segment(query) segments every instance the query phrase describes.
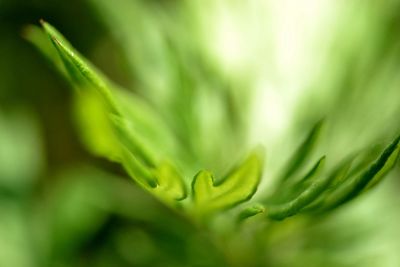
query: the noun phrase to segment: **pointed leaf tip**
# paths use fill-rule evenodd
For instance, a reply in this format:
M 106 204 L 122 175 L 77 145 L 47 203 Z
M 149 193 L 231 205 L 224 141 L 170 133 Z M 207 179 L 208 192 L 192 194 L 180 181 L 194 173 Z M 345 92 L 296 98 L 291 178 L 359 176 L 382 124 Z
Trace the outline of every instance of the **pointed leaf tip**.
M 97 90 L 104 99 L 112 112 L 118 114 L 119 107 L 115 102 L 114 96 L 110 90 L 110 83 L 100 71 L 98 70 L 88 61 L 74 49 L 72 45 L 65 39 L 63 35 L 59 32 L 50 24 L 42 20 L 41 24 L 44 30 L 50 38 L 65 66 L 72 80 L 78 85 L 85 82 Z
M 307 136 L 301 144 L 295 151 L 292 156 L 289 160 L 282 175 L 280 179 L 281 181 L 285 181 L 295 174 L 301 167 L 304 162 L 308 159 L 314 150 L 320 138 L 323 128 L 325 124 L 325 119 L 320 119 L 317 123 L 316 122 L 310 131 Z

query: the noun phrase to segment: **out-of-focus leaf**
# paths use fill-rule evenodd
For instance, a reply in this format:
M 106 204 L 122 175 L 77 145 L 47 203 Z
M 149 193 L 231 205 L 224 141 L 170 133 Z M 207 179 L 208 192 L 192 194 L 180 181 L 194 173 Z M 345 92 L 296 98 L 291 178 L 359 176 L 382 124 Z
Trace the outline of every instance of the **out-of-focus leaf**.
M 25 193 L 31 189 L 38 175 L 40 170 L 43 166 L 42 144 L 40 136 L 40 131 L 34 116 L 24 110 L 15 110 L 5 115 L 0 109 L 0 191 L 3 190 L 18 193 Z
M 335 189 L 344 182 L 349 174 L 349 172 L 352 166 L 354 160 L 351 156 L 351 158 L 347 159 L 342 162 L 332 170 L 330 176 L 332 177 L 328 187 L 319 195 L 317 199 L 312 202 L 311 204 L 306 206 L 302 211 L 307 212 L 309 211 L 314 212 L 320 208 L 324 201 L 327 196 Z
M 371 188 L 381 181 L 384 176 L 392 169 L 399 155 L 399 143 L 400 137 L 398 137 L 387 147 L 376 161 L 366 168 L 361 173 L 353 170 L 365 165 L 365 160 L 364 156 L 351 172 L 351 166 L 354 160 L 348 160 L 341 164 L 328 176 L 320 178 L 308 185 L 305 190 L 300 188 L 304 187 L 303 182 L 314 179 L 305 178 L 301 181 L 293 185 L 292 189 L 284 184 L 275 194 L 278 199 L 277 203 L 273 203 L 266 206 L 268 216 L 272 219 L 280 220 L 296 214 L 300 212 L 321 212 L 331 210 L 349 201 L 361 193 Z M 319 169 L 314 167 L 314 170 Z
M 297 179 L 293 178 L 285 182 L 278 187 L 271 196 L 267 196 L 266 203 L 281 203 L 287 201 L 295 196 L 299 194 L 312 183 L 315 178 L 319 175 L 323 168 L 325 164 L 326 158 L 327 157 L 323 156 L 304 174 L 296 178 Z
M 65 170 L 58 175 L 57 179 L 53 179 L 52 190 L 48 197 L 44 202 L 43 209 L 48 217 L 47 228 L 46 233 L 49 233 L 48 240 L 53 260 L 59 260 L 69 254 L 78 252 L 83 243 L 91 239 L 99 230 L 106 221 L 108 216 L 107 212 L 107 207 L 111 205 L 112 201 L 110 193 L 113 187 L 113 183 L 109 184 L 107 180 L 107 174 L 89 168 L 82 167 L 74 169 Z
M 16 266 L 27 267 L 36 266 L 38 259 L 37 255 L 38 249 L 32 246 L 33 244 L 30 234 L 30 220 L 32 217 L 27 214 L 24 209 L 17 203 L 3 199 L 0 200 L 0 212 L 1 216 L 0 225 L 0 266 Z
M 32 43 L 46 58 L 48 60 L 53 63 L 56 68 L 67 78 L 67 74 L 63 63 L 61 59 L 57 54 L 57 51 L 53 45 L 49 42 L 47 34 L 39 27 L 35 25 L 29 25 L 24 28 L 22 33 L 23 37 Z
M 138 140 L 140 142 L 148 149 L 148 153 L 158 161 L 160 160 L 164 160 L 163 156 L 169 158 L 172 157 L 180 161 L 186 161 L 180 154 L 184 153 L 179 143 L 162 116 L 161 116 L 147 103 L 128 91 L 120 90 L 114 90 L 122 114 L 123 112 L 128 130 L 134 134 Z
M 121 149 L 120 144 L 109 118 L 108 110 L 106 108 L 99 94 L 88 88 L 88 90 L 82 90 L 77 93 L 74 103 L 73 112 L 74 120 L 79 132 L 80 138 L 85 147 L 93 154 L 100 157 L 105 157 L 111 161 L 120 162 L 121 160 Z
M 320 211 L 325 211 L 333 209 L 349 201 L 363 192 L 368 189 L 374 186 L 385 177 L 385 176 L 394 166 L 399 156 L 400 146 L 399 148 L 400 135 L 384 150 L 378 159 L 367 168 L 361 174 L 355 175 L 346 178 L 345 182 L 341 183 L 325 200 L 323 205 Z
M 251 206 L 244 209 L 239 213 L 238 218 L 238 222 L 241 222 L 249 218 L 261 213 L 265 212 L 265 207 L 261 204 L 255 204 Z
M 303 142 L 295 152 L 288 162 L 288 164 L 285 168 L 285 170 L 281 176 L 281 180 L 284 181 L 288 179 L 301 167 L 303 163 L 307 161 L 317 144 L 320 137 L 322 128 L 324 124 L 324 120 L 319 120 L 313 127 L 306 138 Z
M 289 192 L 290 194 L 282 201 L 281 199 L 278 203 L 270 204 L 266 206 L 267 212 L 268 217 L 275 220 L 280 220 L 294 215 L 301 211 L 301 209 L 308 205 L 318 197 L 329 184 L 332 178 L 333 177 L 327 176 L 319 176 L 320 171 L 324 165 L 325 157 L 322 157 L 305 177 L 298 183 L 288 188 L 284 187 L 277 193 L 279 196 L 280 192 L 285 193 Z M 300 188 L 301 192 L 297 192 Z
M 133 154 L 143 162 L 141 163 L 148 167 L 155 167 L 155 158 L 151 156 L 149 151 L 147 149 L 138 139 L 139 139 L 135 134 L 135 132 L 131 131 L 128 127 L 129 122 L 125 119 L 118 116 L 112 116 L 111 119 L 117 136 L 121 143 Z
M 212 213 L 218 210 L 229 208 L 235 205 L 250 199 L 256 191 L 262 174 L 263 162 L 263 158 L 259 153 L 254 152 L 237 168 L 235 169 L 224 179 L 219 182 L 215 182 L 213 175 L 207 171 L 200 171 L 194 178 L 192 185 L 192 190 L 195 212 L 199 214 L 207 214 Z

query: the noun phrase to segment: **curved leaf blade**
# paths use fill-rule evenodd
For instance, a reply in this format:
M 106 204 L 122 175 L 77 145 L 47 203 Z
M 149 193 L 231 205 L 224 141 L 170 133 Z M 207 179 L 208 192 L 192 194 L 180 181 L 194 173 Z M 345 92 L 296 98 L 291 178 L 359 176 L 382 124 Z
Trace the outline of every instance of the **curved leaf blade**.
M 374 186 L 383 179 L 386 174 L 394 167 L 398 157 L 399 157 L 400 148 L 399 144 L 400 140 L 400 135 L 384 150 L 377 160 L 373 163 L 363 172 L 359 175 L 347 179 L 346 183 L 344 183 L 338 188 L 329 195 L 322 210 L 325 211 L 333 209 L 349 201 L 357 196 L 367 189 L 368 189 Z
M 174 167 L 174 166 L 167 162 L 162 162 L 153 173 L 157 180 L 157 187 L 153 189 L 159 192 L 155 192 L 164 199 L 168 201 L 173 200 L 179 201 L 185 199 L 188 193 L 182 177 L 178 171 Z
M 250 155 L 240 166 L 233 171 L 224 179 L 219 183 L 215 183 L 212 173 L 205 171 L 200 171 L 194 178 L 192 185 L 193 202 L 197 213 L 203 215 L 212 213 L 219 210 L 227 209 L 245 201 L 250 199 L 256 191 L 261 178 L 263 163 L 262 156 L 258 153 L 255 152 Z
M 288 166 L 285 167 L 285 170 L 280 179 L 282 182 L 288 179 L 301 167 L 304 162 L 306 162 L 309 157 L 314 150 L 320 138 L 322 130 L 324 124 L 324 120 L 320 120 L 314 125 L 309 133 L 305 139 L 302 143 L 297 149 L 292 156 L 288 162 Z
M 299 193 L 294 195 L 288 200 L 282 203 L 274 204 L 270 204 L 266 206 L 267 212 L 267 216 L 272 219 L 277 220 L 282 220 L 286 218 L 294 215 L 298 213 L 305 207 L 314 201 L 324 190 L 329 184 L 331 180 L 329 176 L 317 178 L 321 169 L 322 169 L 325 161 L 325 157 L 322 157 L 311 170 L 302 181 L 298 184 L 294 185 L 295 188 L 300 186 L 305 181 L 311 181 L 310 185 L 309 185 Z M 284 188 L 281 190 L 287 190 L 290 188 Z

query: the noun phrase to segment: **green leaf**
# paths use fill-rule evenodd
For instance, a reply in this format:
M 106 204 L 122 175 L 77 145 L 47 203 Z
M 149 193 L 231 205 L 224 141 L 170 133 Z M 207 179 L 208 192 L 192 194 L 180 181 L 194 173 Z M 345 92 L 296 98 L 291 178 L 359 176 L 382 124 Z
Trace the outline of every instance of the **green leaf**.
M 303 142 L 294 153 L 290 159 L 287 167 L 285 167 L 285 170 L 280 179 L 282 182 L 290 178 L 302 165 L 309 158 L 317 144 L 320 138 L 322 129 L 324 124 L 324 120 L 319 120 L 313 127 L 306 138 Z
M 308 173 L 303 174 L 299 177 L 288 180 L 279 185 L 279 187 L 274 191 L 272 195 L 266 198 L 265 203 L 272 204 L 276 204 L 283 203 L 293 198 L 302 192 L 306 188 L 308 187 L 315 177 L 319 174 L 323 167 L 325 162 L 325 156 L 323 156 L 306 172 Z
M 177 147 L 168 128 L 153 110 L 143 101 L 131 94 L 122 90 L 112 83 L 99 71 L 74 49 L 58 31 L 46 22 L 41 21 L 43 27 L 57 51 L 69 75 L 70 79 L 77 89 L 77 108 L 80 125 L 83 130 L 84 141 L 95 153 L 121 163 L 133 179 L 144 188 L 168 204 L 184 199 L 187 195 L 186 188 L 181 176 L 172 163 L 166 163 L 165 159 L 174 154 L 172 150 Z
M 134 95 L 130 91 L 114 90 L 115 95 L 121 111 L 125 118 L 127 128 L 135 135 L 139 142 L 147 149 L 149 154 L 157 161 L 161 161 L 165 158 L 179 158 L 184 161 L 185 159 L 182 155 L 184 148 L 181 147 L 179 142 L 161 115 L 147 103 Z
M 175 207 L 178 201 L 184 200 L 187 196 L 187 190 L 182 177 L 173 165 L 167 162 L 163 162 L 154 169 L 150 170 L 142 165 L 129 151 L 125 150 L 126 156 L 124 157 L 129 174 L 145 189 L 169 205 Z
M 277 220 L 281 220 L 294 215 L 301 211 L 305 207 L 314 201 L 323 191 L 329 184 L 331 180 L 331 176 L 325 176 L 319 177 L 319 173 L 323 167 L 325 161 L 325 157 L 322 157 L 315 165 L 307 175 L 298 183 L 294 185 L 290 188 L 284 187 L 280 189 L 280 192 L 284 192 L 287 191 L 292 193 L 279 203 L 273 204 L 269 204 L 266 206 L 267 212 L 267 216 L 272 219 Z M 300 192 L 297 192 L 299 188 L 301 188 Z M 304 189 L 304 185 L 306 185 Z
M 399 156 L 400 146 L 399 148 L 400 135 L 385 149 L 377 160 L 368 167 L 365 171 L 358 175 L 355 175 L 351 177 L 347 177 L 346 181 L 343 183 L 327 197 L 325 201 L 321 211 L 325 211 L 333 209 L 349 201 L 364 191 L 371 188 L 384 178 L 387 173 L 395 166 L 396 161 Z
M 324 202 L 327 196 L 345 181 L 348 175 L 353 163 L 354 159 L 352 157 L 350 158 L 345 160 L 332 170 L 330 174 L 331 180 L 328 187 L 326 187 L 324 191 L 319 195 L 317 199 L 303 209 L 302 212 L 312 212 L 319 211 L 319 210 L 324 204 Z
M 132 151 L 138 159 L 142 160 L 148 165 L 154 165 L 154 161 L 158 161 L 154 155 L 169 156 L 173 153 L 177 146 L 176 141 L 168 128 L 163 122 L 162 118 L 148 105 L 143 101 L 126 91 L 120 89 L 109 81 L 106 77 L 79 54 L 65 39 L 59 32 L 46 22 L 42 22 L 43 27 L 53 43 L 63 61 L 72 81 L 78 89 L 78 99 L 83 94 L 93 94 L 86 98 L 99 98 L 105 106 L 101 108 L 101 104 L 97 104 L 96 114 L 99 114 L 101 109 L 106 109 L 112 119 L 109 119 L 112 128 L 116 131 L 116 135 L 124 145 L 129 147 Z M 84 116 L 84 110 L 81 111 L 81 116 Z M 128 143 L 126 139 L 128 135 L 130 139 Z M 100 97 L 96 97 L 97 92 Z M 92 116 L 88 120 L 93 119 Z
M 385 152 L 390 153 L 391 153 L 388 157 L 384 165 L 370 180 L 364 190 L 369 190 L 379 184 L 388 173 L 392 170 L 396 163 L 399 157 L 400 153 L 400 148 L 399 141 L 400 137 L 395 141 L 393 142 L 397 143 L 397 145 L 393 152 L 390 152 L 390 149 Z
M 185 184 L 183 183 L 183 179 L 179 172 L 175 168 L 174 166 L 167 162 L 162 162 L 157 168 L 154 172 L 154 176 L 156 177 L 158 186 L 153 189 L 159 191 L 159 195 L 166 200 L 170 200 L 170 199 L 179 201 L 185 199 L 187 196 L 187 192 Z
M 350 177 L 354 176 L 359 174 L 371 165 L 379 156 L 384 148 L 384 146 L 380 145 L 375 145 L 373 146 L 363 150 L 356 154 L 352 162 L 352 165 L 347 176 Z
M 398 137 L 387 147 L 376 161 L 365 168 L 360 174 L 360 168 L 365 165 L 369 159 L 369 155 L 362 155 L 357 164 L 351 169 L 354 159 L 346 160 L 335 169 L 328 178 L 320 179 L 319 185 L 314 183 L 296 197 L 288 201 L 281 203 L 267 205 L 267 213 L 270 218 L 280 220 L 301 212 L 324 212 L 329 211 L 349 201 L 361 193 L 371 188 L 381 181 L 386 174 L 392 169 L 395 164 L 400 152 L 399 142 L 400 137 Z M 284 186 L 277 194 L 286 199 L 296 191 Z M 300 182 L 292 186 L 294 188 L 301 188 Z M 305 181 L 310 179 L 302 179 Z
M 115 102 L 115 100 L 109 88 L 109 83 L 105 77 L 92 65 L 80 55 L 62 35 L 52 26 L 46 22 L 45 23 L 42 19 L 41 23 L 43 28 L 58 51 L 60 56 L 64 63 L 66 68 L 70 75 L 73 80 L 78 83 L 90 84 L 92 86 L 104 97 L 105 101 L 112 111 L 118 114 L 118 106 Z
M 202 215 L 208 215 L 219 210 L 230 208 L 238 204 L 248 200 L 253 196 L 256 191 L 261 178 L 263 165 L 263 158 L 260 153 L 254 152 L 237 168 L 232 171 L 226 178 L 217 183 L 215 181 L 212 173 L 205 171 L 200 171 L 194 178 L 192 185 L 192 191 L 195 213 Z

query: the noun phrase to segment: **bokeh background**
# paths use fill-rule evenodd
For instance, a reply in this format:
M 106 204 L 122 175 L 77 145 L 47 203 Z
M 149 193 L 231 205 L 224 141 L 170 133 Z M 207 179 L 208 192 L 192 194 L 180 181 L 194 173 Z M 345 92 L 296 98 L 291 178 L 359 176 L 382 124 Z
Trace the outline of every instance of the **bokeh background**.
M 261 142 L 267 149 L 268 160 L 263 187 L 268 188 L 270 180 L 316 120 L 326 116 L 329 124 L 322 148 L 334 161 L 364 147 L 387 142 L 400 132 L 400 0 L 371 1 L 351 0 L 252 1 L 226 0 L 213 1 L 153 0 L 73 0 L 67 1 L 35 0 L 0 0 L 0 266 L 245 266 L 231 254 L 227 256 L 208 233 L 198 229 L 136 186 L 120 167 L 88 153 L 79 139 L 72 113 L 72 91 L 69 85 L 39 51 L 23 37 L 26 25 L 35 24 L 42 18 L 56 26 L 77 49 L 117 83 L 157 102 L 162 106 L 169 92 L 179 83 L 182 88 L 196 88 L 196 93 L 172 103 L 173 107 L 188 99 L 201 109 L 196 135 L 203 150 L 197 155 L 210 167 L 222 172 L 227 163 L 220 157 L 240 158 L 240 152 Z M 248 260 L 248 266 L 400 266 L 400 197 L 399 166 L 393 173 L 375 190 L 328 216 L 311 220 L 299 218 L 294 222 L 270 226 L 257 240 L 257 257 Z M 218 109 L 218 98 L 227 90 L 232 97 L 233 130 L 218 120 L 227 116 Z M 223 154 L 217 144 L 226 139 L 231 142 Z M 234 137 L 224 139 L 227 129 Z M 201 101 L 191 101 L 197 96 Z

